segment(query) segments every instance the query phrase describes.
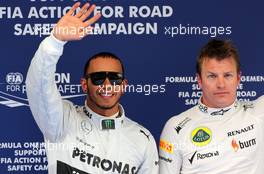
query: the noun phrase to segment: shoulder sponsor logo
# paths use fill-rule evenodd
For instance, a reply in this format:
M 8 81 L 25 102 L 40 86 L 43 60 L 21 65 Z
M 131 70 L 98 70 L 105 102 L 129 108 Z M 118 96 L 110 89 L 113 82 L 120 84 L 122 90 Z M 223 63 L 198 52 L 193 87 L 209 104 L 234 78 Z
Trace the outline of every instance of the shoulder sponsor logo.
M 5 75 L 5 79 L 0 81 L 0 105 L 3 105 L 8 107 L 13 108 L 24 106 L 29 106 L 27 97 L 26 96 L 26 90 L 25 79 L 22 73 L 20 72 L 10 72 Z M 61 94 L 63 99 L 67 99 L 71 98 L 84 96 L 86 94 L 82 94 L 81 85 L 79 84 L 71 84 L 70 75 L 70 73 L 55 73 L 55 81 L 57 85 L 58 90 Z
M 180 131 L 189 121 L 190 121 L 192 120 L 188 117 L 187 117 L 179 123 L 175 128 L 175 129 L 177 133 L 178 135 Z
M 145 131 L 141 130 L 140 129 L 140 133 L 144 134 L 147 138 L 150 142 L 150 134 L 147 134 Z
M 254 124 L 251 125 L 244 128 L 233 131 L 231 131 L 227 133 L 228 137 L 234 136 L 237 135 L 244 133 L 245 133 L 254 129 Z
M 193 144 L 200 147 L 203 146 L 208 145 L 211 141 L 212 137 L 212 133 L 210 129 L 206 127 L 198 127 L 192 131 L 191 136 L 191 140 Z
M 164 151 L 169 153 L 173 153 L 174 151 L 174 145 L 173 144 L 168 142 L 164 140 L 160 140 L 160 149 Z
M 196 156 L 196 160 L 198 160 L 196 161 L 201 160 L 214 157 L 219 156 L 219 151 L 215 151 L 206 153 L 197 153 L 197 151 L 195 151 L 193 155 L 192 155 L 190 159 L 188 159 L 190 163 L 191 164 L 192 164 Z
M 256 145 L 256 138 L 253 138 L 253 139 L 245 141 L 238 141 L 238 142 L 234 139 L 232 140 L 231 145 L 234 151 L 237 152 L 240 148 L 242 151 L 242 149 L 251 147 L 252 146 Z
M 255 107 L 254 106 L 253 103 L 247 103 L 243 105 L 244 111 L 247 111 L 247 109 L 251 109 Z
M 178 135 L 179 133 L 182 128 L 181 126 L 177 126 L 176 125 L 175 130 L 177 133 Z

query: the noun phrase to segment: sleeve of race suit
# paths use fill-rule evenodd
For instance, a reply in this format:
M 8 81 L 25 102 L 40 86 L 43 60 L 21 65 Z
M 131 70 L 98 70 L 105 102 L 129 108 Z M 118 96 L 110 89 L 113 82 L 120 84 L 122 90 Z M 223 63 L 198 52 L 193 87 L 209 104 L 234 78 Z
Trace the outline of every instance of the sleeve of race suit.
M 55 77 L 56 65 L 59 59 L 63 52 L 63 49 L 65 42 L 57 40 L 53 35 L 51 35 L 42 41 L 31 62 L 30 66 L 28 70 L 26 81 L 26 89 L 30 107 L 35 120 L 43 134 L 45 138 L 53 142 L 58 140 L 62 136 L 63 132 L 63 128 L 65 127 L 64 112 L 67 112 L 67 104 L 69 107 L 69 103 L 63 102 L 60 94 L 57 89 L 55 81 Z
M 156 144 L 155 140 L 151 134 L 149 134 L 149 139 L 148 144 L 146 148 L 145 159 L 142 165 L 137 173 L 138 174 L 158 174 L 159 170 L 158 161 L 158 153 Z
M 178 145 L 179 145 L 177 141 L 179 138 L 176 133 L 175 128 L 175 117 L 172 117 L 165 125 L 163 129 L 162 133 L 160 137 L 159 154 L 159 174 L 179 174 L 181 169 L 182 163 L 182 159 L 181 152 Z

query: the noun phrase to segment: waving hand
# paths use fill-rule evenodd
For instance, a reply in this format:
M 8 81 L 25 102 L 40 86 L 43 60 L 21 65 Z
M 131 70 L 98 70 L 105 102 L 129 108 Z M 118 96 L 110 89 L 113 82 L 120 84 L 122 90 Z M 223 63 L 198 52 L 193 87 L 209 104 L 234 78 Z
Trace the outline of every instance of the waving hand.
M 53 33 L 56 38 L 62 41 L 66 41 L 79 40 L 89 34 L 89 29 L 91 32 L 92 27 L 89 27 L 98 20 L 101 16 L 101 14 L 97 14 L 91 18 L 87 19 L 95 9 L 95 5 L 91 5 L 87 3 L 83 6 L 77 14 L 73 15 L 76 9 L 80 6 L 80 2 L 76 2 L 72 7 L 58 22 L 53 30 Z

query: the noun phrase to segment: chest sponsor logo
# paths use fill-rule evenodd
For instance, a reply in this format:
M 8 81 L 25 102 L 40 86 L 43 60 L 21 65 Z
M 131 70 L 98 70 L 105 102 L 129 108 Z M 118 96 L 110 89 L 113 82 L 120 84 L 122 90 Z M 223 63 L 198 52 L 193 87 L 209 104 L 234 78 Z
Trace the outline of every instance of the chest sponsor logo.
M 78 145 L 80 143 L 81 145 L 85 145 L 84 146 L 93 150 L 95 147 L 95 146 L 89 143 L 85 140 L 77 136 L 76 139 L 78 141 Z
M 234 139 L 232 140 L 231 145 L 234 151 L 236 152 L 240 149 L 243 150 L 241 149 L 252 147 L 250 146 L 255 146 L 256 144 L 256 138 L 253 138 L 253 139 L 245 141 L 237 141 Z
M 191 140 L 193 144 L 200 147 L 203 146 L 208 145 L 211 141 L 212 137 L 212 133 L 210 129 L 206 127 L 198 127 L 194 129 L 191 134 Z
M 117 161 L 104 158 L 100 157 L 90 153 L 84 151 L 79 149 L 80 148 L 75 147 L 72 154 L 72 158 L 77 160 L 86 165 L 88 165 L 88 168 L 96 168 L 106 172 L 112 173 L 125 174 L 135 174 L 138 172 L 136 166 L 133 166 L 124 162 Z
M 174 151 L 174 145 L 173 144 L 168 142 L 164 140 L 160 140 L 160 149 L 164 151 L 169 153 L 173 153 Z
M 188 117 L 187 117 L 179 123 L 175 128 L 175 129 L 177 133 L 178 135 L 180 131 L 189 121 L 190 121 L 192 120 Z
M 196 161 L 206 159 L 214 157 L 219 156 L 219 151 L 210 152 L 206 153 L 197 153 L 197 151 L 195 151 L 193 155 L 192 154 L 191 158 L 188 159 L 191 165 L 193 163 L 194 159 L 198 160 Z
M 254 124 L 251 125 L 244 128 L 233 131 L 231 131 L 227 133 L 228 137 L 235 136 L 240 134 L 245 133 L 254 129 Z
M 92 127 L 91 123 L 87 120 L 83 120 L 81 123 L 81 129 L 86 135 L 90 133 L 92 131 Z

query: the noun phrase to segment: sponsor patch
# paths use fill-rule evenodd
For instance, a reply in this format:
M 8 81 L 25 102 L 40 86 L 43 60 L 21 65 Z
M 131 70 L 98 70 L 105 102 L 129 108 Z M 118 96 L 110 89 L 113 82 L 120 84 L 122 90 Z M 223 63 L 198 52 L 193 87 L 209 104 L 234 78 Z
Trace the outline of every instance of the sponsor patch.
M 91 123 L 87 120 L 83 120 L 81 123 L 81 129 L 86 135 L 90 133 L 92 131 L 92 127 Z
M 255 146 L 256 144 L 256 138 L 253 138 L 253 139 L 245 141 L 237 141 L 234 139 L 232 140 L 231 145 L 234 151 L 235 152 L 236 152 L 240 149 L 243 150 L 241 149 L 252 147 L 250 146 Z
M 212 133 L 210 129 L 206 127 L 198 127 L 194 129 L 191 134 L 191 140 L 193 144 L 200 147 L 208 145 L 211 141 L 212 137 Z
M 166 152 L 171 153 L 175 152 L 174 151 L 174 147 L 173 144 L 168 142 L 164 140 L 160 140 L 160 149 L 161 149 Z

